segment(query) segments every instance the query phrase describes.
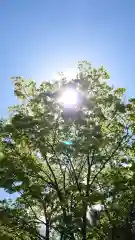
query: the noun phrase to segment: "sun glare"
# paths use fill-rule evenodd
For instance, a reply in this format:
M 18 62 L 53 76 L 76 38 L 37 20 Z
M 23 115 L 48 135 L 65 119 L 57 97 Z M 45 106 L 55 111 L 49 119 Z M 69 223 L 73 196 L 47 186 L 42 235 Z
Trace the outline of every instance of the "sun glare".
M 59 99 L 58 101 L 64 105 L 65 107 L 69 107 L 74 106 L 77 104 L 77 99 L 78 101 L 77 96 L 77 92 L 73 89 L 68 89 L 64 91 L 62 95 Z

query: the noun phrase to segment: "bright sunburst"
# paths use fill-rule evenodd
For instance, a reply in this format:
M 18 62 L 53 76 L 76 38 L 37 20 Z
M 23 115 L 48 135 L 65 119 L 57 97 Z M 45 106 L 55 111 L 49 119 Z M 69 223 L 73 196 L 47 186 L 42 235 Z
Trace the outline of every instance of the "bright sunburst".
M 77 99 L 78 101 L 77 96 L 77 92 L 73 89 L 66 89 L 62 94 L 58 100 L 58 101 L 64 105 L 65 107 L 69 107 L 67 106 L 71 107 L 76 105 L 77 103 Z

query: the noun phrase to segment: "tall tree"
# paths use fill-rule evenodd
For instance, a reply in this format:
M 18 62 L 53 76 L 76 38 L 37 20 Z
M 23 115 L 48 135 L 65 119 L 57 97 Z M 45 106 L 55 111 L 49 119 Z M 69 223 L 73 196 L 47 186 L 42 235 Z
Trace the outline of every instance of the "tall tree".
M 13 106 L 10 110 L 11 114 L 8 120 L 1 123 L 1 135 L 0 186 L 5 188 L 9 193 L 19 192 L 20 196 L 18 201 L 23 202 L 25 207 L 40 224 L 44 225 L 42 238 L 48 240 L 52 238 L 53 232 L 57 232 L 61 239 L 80 239 L 84 240 L 93 238 L 100 239 L 107 237 L 107 231 L 104 231 L 105 227 L 114 224 L 112 200 L 120 205 L 123 200 L 124 196 L 121 189 L 119 191 L 119 182 L 123 180 L 123 184 L 127 180 L 126 169 L 123 162 L 128 160 L 130 156 L 130 165 L 134 166 L 133 146 L 134 138 L 134 102 L 133 98 L 128 105 L 124 100 L 123 96 L 125 89 L 121 88 L 115 89 L 106 83 L 109 76 L 106 70 L 102 66 L 98 69 L 93 68 L 89 62 L 78 62 L 78 67 L 79 73 L 76 79 L 72 79 L 69 83 L 66 78 L 62 77 L 60 81 L 43 82 L 38 89 L 33 81 L 25 81 L 22 77 L 13 78 L 15 94 L 21 101 L 18 106 Z M 62 94 L 69 89 L 76 92 L 77 102 L 73 106 L 66 105 L 60 101 Z M 99 215 L 92 209 L 97 203 L 104 206 L 104 213 L 101 219 L 101 223 L 97 227 L 92 228 L 96 223 Z M 127 192 L 127 201 L 129 201 L 128 190 L 132 193 L 129 195 L 133 197 L 133 191 L 128 187 Z M 120 223 L 122 220 L 122 210 L 117 214 Z M 128 177 L 128 184 L 130 181 L 130 177 Z

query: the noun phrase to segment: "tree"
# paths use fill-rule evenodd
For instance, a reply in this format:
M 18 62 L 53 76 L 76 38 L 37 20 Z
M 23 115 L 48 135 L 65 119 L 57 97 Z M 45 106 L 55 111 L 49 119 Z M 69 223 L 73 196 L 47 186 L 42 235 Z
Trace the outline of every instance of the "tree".
M 79 71 L 78 78 L 69 82 L 63 76 L 61 81 L 47 82 L 42 83 L 38 89 L 33 81 L 25 81 L 22 77 L 13 78 L 15 94 L 22 102 L 18 105 L 9 109 L 11 113 L 9 119 L 1 122 L 1 152 L 0 169 L 1 173 L 0 178 L 0 186 L 5 188 L 10 193 L 17 192 L 21 195 L 18 200 L 30 214 L 35 219 L 43 225 L 45 230 L 41 238 L 49 240 L 56 231 L 61 239 L 80 239 L 84 240 L 89 239 L 102 239 L 108 236 L 107 230 L 109 226 L 113 226 L 117 217 L 121 225 L 124 214 L 118 210 L 115 218 L 113 214 L 117 209 L 111 206 L 116 204 L 120 210 L 120 204 L 130 200 L 130 196 L 133 201 L 133 189 L 129 188 L 132 178 L 132 185 L 133 187 L 134 147 L 134 98 L 127 103 L 123 100 L 124 88 L 115 89 L 107 84 L 106 80 L 110 78 L 107 72 L 102 66 L 98 69 L 93 68 L 91 64 L 87 62 L 79 62 L 78 67 Z M 79 98 L 78 104 L 71 108 L 65 108 L 58 100 L 59 96 L 67 87 L 73 88 L 77 90 Z M 92 208 L 98 203 L 103 206 L 104 210 L 99 225 L 95 225 L 97 222 L 97 213 L 92 214 Z M 121 188 L 128 178 L 127 188 L 123 195 Z M 128 177 L 126 173 L 128 167 L 132 176 Z M 127 169 L 123 164 L 127 163 Z M 127 194 L 127 201 L 124 194 Z M 125 217 L 127 212 L 125 208 Z

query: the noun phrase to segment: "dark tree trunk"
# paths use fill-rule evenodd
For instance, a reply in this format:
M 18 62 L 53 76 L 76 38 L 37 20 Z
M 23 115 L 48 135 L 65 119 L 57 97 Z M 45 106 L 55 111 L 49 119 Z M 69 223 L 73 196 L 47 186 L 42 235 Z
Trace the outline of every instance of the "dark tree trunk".
M 46 240 L 49 240 L 50 230 L 50 226 L 49 221 L 50 220 L 46 219 Z
M 86 223 L 87 225 L 86 216 L 86 211 L 83 217 L 83 221 L 82 230 L 82 240 L 86 240 Z

